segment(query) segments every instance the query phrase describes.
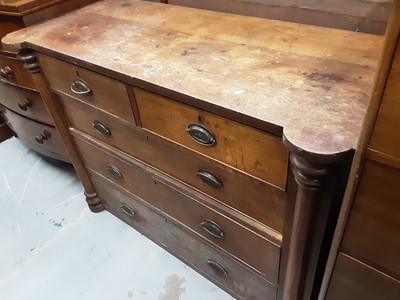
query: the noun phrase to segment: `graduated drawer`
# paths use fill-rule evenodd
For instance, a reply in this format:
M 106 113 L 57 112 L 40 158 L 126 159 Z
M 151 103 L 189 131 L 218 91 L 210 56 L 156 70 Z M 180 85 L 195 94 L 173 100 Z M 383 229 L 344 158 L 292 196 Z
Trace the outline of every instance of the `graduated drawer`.
M 71 126 L 96 138 L 107 144 L 143 161 L 166 173 L 171 175 L 227 205 L 256 220 L 282 233 L 285 207 L 285 192 L 266 183 L 220 163 L 214 161 L 182 147 L 146 132 L 126 126 L 113 117 L 98 110 L 93 109 L 63 96 L 60 100 Z M 201 178 L 198 173 L 205 170 L 211 174 L 222 183 L 222 187 L 215 187 L 214 183 Z M 93 126 L 97 121 L 104 125 L 109 135 L 98 132 Z
M 369 147 L 375 150 L 395 157 L 400 158 L 400 79 L 400 45 L 399 43 L 395 56 L 387 83 L 383 99 L 380 107 Z
M 370 264 L 400 279 L 400 184 L 400 170 L 368 160 L 363 165 L 363 172 L 360 180 L 342 244 L 342 251 L 346 252 L 357 259 Z
M 53 121 L 39 93 L 34 91 L 17 87 L 2 83 L 0 83 L 0 103 L 11 110 L 35 120 L 49 124 L 53 124 Z
M 79 150 L 85 163 L 86 167 L 105 177 L 121 187 L 140 197 L 205 238 L 211 241 L 245 262 L 257 270 L 271 282 L 276 283 L 278 274 L 280 247 L 225 216 L 215 209 L 211 209 L 206 203 L 207 199 L 202 198 L 198 193 L 184 194 L 185 188 L 176 182 L 145 166 L 141 163 L 127 157 L 116 157 L 115 153 L 107 153 L 93 145 L 83 141 L 79 138 L 75 138 Z M 257 255 L 253 252 L 257 249 Z
M 130 101 L 125 84 L 110 78 L 88 70 L 41 54 L 39 57 L 40 64 L 52 89 L 64 93 L 85 103 L 91 105 L 109 113 L 129 123 L 134 125 L 135 121 Z
M 16 58 L 6 57 L 0 55 L 0 79 L 4 82 L 10 83 L 16 85 L 32 89 L 36 89 L 36 86 L 30 73 L 24 69 L 23 65 L 23 61 Z
M 91 177 L 97 192 L 101 200 L 109 211 L 155 242 L 186 263 L 207 278 L 227 291 L 234 295 L 236 299 L 249 300 L 269 300 L 276 299 L 276 287 L 267 281 L 258 276 L 241 263 L 222 252 L 206 242 L 199 239 L 191 232 L 176 224 L 161 212 L 145 203 L 140 199 L 129 193 L 119 188 L 107 180 L 94 173 L 90 172 Z
M 60 136 L 54 127 L 45 125 L 31 120 L 17 114 L 7 109 L 5 109 L 2 114 L 4 118 L 9 126 L 25 144 L 36 151 L 46 156 L 69 162 L 68 156 L 66 152 Z
M 274 136 L 250 127 L 207 112 L 134 87 L 134 93 L 138 108 L 141 121 L 143 127 L 155 133 L 201 153 L 268 182 L 285 190 L 288 165 L 288 152 L 282 142 L 281 138 Z
M 393 300 L 400 299 L 400 281 L 390 277 L 379 271 L 345 254 L 340 252 L 337 259 L 335 267 L 327 293 L 326 300 L 375 300 L 379 299 L 386 300 Z

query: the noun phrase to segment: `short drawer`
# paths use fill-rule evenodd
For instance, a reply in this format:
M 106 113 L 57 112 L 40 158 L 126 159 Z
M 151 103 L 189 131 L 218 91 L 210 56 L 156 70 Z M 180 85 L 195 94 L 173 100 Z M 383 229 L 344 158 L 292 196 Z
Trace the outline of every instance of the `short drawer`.
M 285 192 L 277 188 L 226 165 L 222 164 L 179 146 L 166 140 L 145 132 L 139 128 L 134 129 L 124 125 L 115 118 L 98 110 L 86 108 L 78 102 L 70 101 L 63 96 L 60 100 L 68 117 L 71 126 L 107 144 L 143 161 L 168 174 L 178 179 L 261 223 L 270 227 L 277 231 L 282 233 L 285 208 Z M 100 133 L 92 125 L 97 122 L 106 127 L 107 134 Z M 206 172 L 205 176 L 213 175 L 211 182 L 204 177 L 204 173 L 199 175 L 199 172 Z M 221 185 L 215 185 L 214 179 L 219 181 Z
M 90 169 L 103 176 L 153 205 L 208 240 L 228 251 L 260 272 L 260 274 L 273 283 L 277 282 L 280 251 L 280 247 L 232 220 L 206 203 L 207 199 L 202 199 L 201 195 L 193 192 L 166 176 L 154 171 L 135 160 L 124 157 L 119 158 L 103 151 L 77 138 L 76 142 L 86 166 Z M 254 255 L 254 249 L 257 249 L 257 255 Z
M 201 110 L 140 89 L 135 88 L 134 93 L 143 127 L 155 133 L 201 153 L 268 182 L 283 189 L 286 187 L 288 163 L 288 153 L 280 138 Z
M 400 245 L 400 219 L 399 215 L 400 209 L 400 170 L 381 164 L 367 160 L 364 165 L 358 188 L 348 222 L 342 244 L 342 251 L 343 251 L 360 260 L 382 270 L 395 277 L 400 278 L 400 257 L 399 253 Z
M 390 300 L 400 299 L 400 282 L 347 255 L 343 253 L 339 253 L 328 290 L 326 300 L 362 300 L 375 300 L 379 299 Z
M 31 120 L 17 114 L 9 110 L 5 109 L 2 114 L 7 123 L 10 127 L 24 143 L 34 150 L 46 156 L 69 162 L 69 159 L 60 136 L 54 127 L 45 125 Z
M 23 61 L 16 58 L 6 57 L 0 56 L 0 79 L 4 82 L 10 83 L 16 85 L 32 89 L 37 89 L 32 77 L 30 73 L 24 69 L 23 65 Z
M 276 287 L 267 281 L 258 276 L 239 262 L 207 243 L 198 239 L 190 232 L 178 225 L 160 212 L 151 208 L 140 199 L 122 190 L 106 180 L 91 172 L 91 177 L 99 196 L 109 211 L 155 242 L 186 263 L 207 278 L 233 295 L 236 299 L 249 300 L 269 300 L 276 299 Z M 256 256 L 261 252 L 257 249 Z
M 0 103 L 9 109 L 14 111 L 20 114 L 35 120 L 45 123 L 49 124 L 53 124 L 53 121 L 39 93 L 34 91 L 17 87 L 2 83 L 0 83 Z
M 122 120 L 134 125 L 135 121 L 130 101 L 125 84 L 115 80 L 91 71 L 85 69 L 41 54 L 39 57 L 40 64 L 52 89 L 63 93 L 80 100 L 89 105 L 96 107 L 113 115 Z

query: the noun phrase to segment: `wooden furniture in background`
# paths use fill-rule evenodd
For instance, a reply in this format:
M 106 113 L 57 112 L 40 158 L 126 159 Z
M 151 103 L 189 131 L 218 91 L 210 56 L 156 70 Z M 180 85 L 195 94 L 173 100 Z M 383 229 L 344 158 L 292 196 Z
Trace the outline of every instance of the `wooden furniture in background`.
M 34 83 L 30 73 L 23 68 L 23 62 L 17 57 L 18 51 L 14 47 L 0 44 L 0 141 L 12 135 L 11 128 L 18 137 L 26 144 L 33 149 L 44 155 L 54 158 L 69 162 L 69 158 L 63 146 L 61 138 L 55 129 L 54 124 Z M 94 0 L 77 1 L 77 0 L 70 1 L 30 0 L 26 1 L 18 0 L 0 1 L 0 38 L 11 32 L 34 24 L 88 4 L 94 2 Z M 3 118 L 5 119 L 9 127 L 4 123 Z
M 362 137 L 362 128 L 373 91 L 374 80 L 383 44 L 383 37 L 360 33 L 221 13 L 131 0 L 121 2 L 103 1 L 54 20 L 8 35 L 2 41 L 21 49 L 20 55 L 38 87 L 83 184 L 90 209 L 97 212 L 105 208 L 162 246 L 238 299 L 313 299 L 317 296 L 354 152 Z
M 339 220 L 335 239 L 331 249 L 330 262 L 327 268 L 323 288 L 319 299 L 342 299 L 383 299 L 394 300 L 400 298 L 400 200 L 400 73 L 400 42 L 399 38 L 400 26 L 400 4 L 397 0 L 394 6 L 393 15 L 386 36 L 385 47 L 380 66 L 380 70 L 374 93 L 374 102 L 371 107 L 369 126 L 365 130 L 365 139 L 360 152 L 361 165 L 353 174 L 358 180 L 348 187 L 349 192 L 343 206 Z
M 391 0 L 378 1 L 348 0 L 299 0 L 295 1 L 291 0 L 190 0 L 168 0 L 169 4 L 177 5 L 243 15 L 259 17 L 299 23 L 362 32 L 378 34 L 384 34 L 388 17 L 392 6 Z

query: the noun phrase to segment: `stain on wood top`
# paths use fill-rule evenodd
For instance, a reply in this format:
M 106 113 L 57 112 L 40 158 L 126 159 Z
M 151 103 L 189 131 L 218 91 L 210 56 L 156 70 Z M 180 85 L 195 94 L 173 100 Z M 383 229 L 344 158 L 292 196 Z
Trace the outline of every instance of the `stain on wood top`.
M 87 61 L 91 65 L 112 70 L 132 79 L 131 83 L 138 79 L 193 98 L 193 102 L 211 104 L 255 119 L 282 127 L 286 139 L 296 147 L 304 151 L 325 156 L 344 152 L 356 147 L 370 98 L 384 37 L 305 25 L 219 13 L 169 5 L 131 0 L 121 1 L 102 1 L 61 17 L 11 34 L 2 40 L 7 44 L 13 44 L 20 48 L 29 47 L 48 53 L 67 56 L 77 60 Z

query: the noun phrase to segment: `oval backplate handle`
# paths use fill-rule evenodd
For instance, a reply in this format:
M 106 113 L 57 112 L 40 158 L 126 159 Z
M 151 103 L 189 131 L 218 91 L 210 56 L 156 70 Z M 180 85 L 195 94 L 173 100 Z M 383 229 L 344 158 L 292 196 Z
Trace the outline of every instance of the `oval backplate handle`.
M 229 274 L 225 267 L 220 264 L 220 263 L 213 259 L 207 259 L 207 263 L 215 272 L 216 273 L 223 276 L 227 277 Z
M 223 188 L 223 183 L 220 179 L 210 172 L 205 170 L 199 170 L 197 173 L 197 174 L 202 181 L 208 185 L 214 188 L 219 189 Z
M 114 177 L 118 179 L 120 179 L 124 176 L 122 174 L 116 166 L 112 165 L 108 165 L 106 168 L 107 171 Z
M 107 137 L 110 136 L 111 136 L 111 132 L 109 128 L 103 123 L 100 121 L 95 120 L 92 125 L 96 130 L 97 131 L 101 134 Z
M 71 91 L 76 94 L 81 95 L 89 96 L 92 95 L 92 91 L 88 84 L 83 80 L 81 79 L 76 79 L 72 82 L 71 87 Z
M 127 215 L 131 217 L 135 215 L 136 214 L 134 210 L 127 204 L 123 203 L 120 207 L 123 212 Z
M 211 147 L 216 145 L 216 139 L 213 133 L 208 129 L 202 125 L 192 123 L 194 124 L 189 124 L 187 131 L 189 135 L 193 140 L 202 145 L 205 146 Z
M 201 222 L 201 225 L 205 231 L 206 231 L 213 236 L 220 238 L 224 237 L 224 232 L 220 227 L 219 225 L 214 222 L 210 220 L 206 219 Z

